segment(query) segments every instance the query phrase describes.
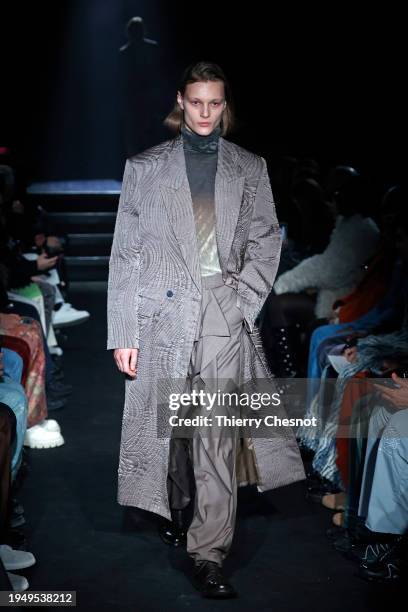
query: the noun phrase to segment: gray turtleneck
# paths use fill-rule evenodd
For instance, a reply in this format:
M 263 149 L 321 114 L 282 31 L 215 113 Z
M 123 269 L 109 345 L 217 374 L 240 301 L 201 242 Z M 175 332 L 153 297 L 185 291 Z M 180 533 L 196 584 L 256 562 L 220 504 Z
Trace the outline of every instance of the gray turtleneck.
M 218 152 L 218 141 L 221 130 L 218 126 L 209 136 L 202 136 L 190 131 L 184 124 L 181 129 L 183 137 L 183 145 L 187 172 L 193 204 L 193 211 L 195 220 L 201 275 L 206 276 L 221 272 L 216 241 L 215 190 L 215 177 L 217 168 Z

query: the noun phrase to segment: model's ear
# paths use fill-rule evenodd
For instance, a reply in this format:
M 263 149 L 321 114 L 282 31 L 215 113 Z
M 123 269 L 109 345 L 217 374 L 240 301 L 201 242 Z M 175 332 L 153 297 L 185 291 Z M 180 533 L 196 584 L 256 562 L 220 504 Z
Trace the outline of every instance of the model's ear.
M 177 91 L 177 101 L 181 109 L 184 110 L 183 99 L 183 98 L 180 91 Z

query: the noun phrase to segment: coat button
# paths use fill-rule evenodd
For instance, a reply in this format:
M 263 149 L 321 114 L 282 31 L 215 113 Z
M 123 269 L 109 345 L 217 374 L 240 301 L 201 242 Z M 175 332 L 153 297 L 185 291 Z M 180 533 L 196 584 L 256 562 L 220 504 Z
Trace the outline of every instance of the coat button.
M 172 290 L 168 290 L 167 292 L 167 296 L 170 297 L 174 296 L 173 295 L 173 291 Z

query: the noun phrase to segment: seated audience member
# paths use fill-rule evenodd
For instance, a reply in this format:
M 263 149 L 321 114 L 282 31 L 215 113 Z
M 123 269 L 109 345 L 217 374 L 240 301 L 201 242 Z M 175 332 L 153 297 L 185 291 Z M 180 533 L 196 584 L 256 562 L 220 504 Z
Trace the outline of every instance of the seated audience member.
M 378 227 L 375 223 L 367 214 L 368 205 L 365 185 L 361 177 L 356 177 L 345 186 L 342 191 L 336 193 L 336 206 L 337 214 L 335 227 L 331 235 L 329 244 L 323 253 L 317 254 L 302 261 L 299 265 L 278 277 L 274 285 L 275 294 L 292 293 L 298 293 L 312 288 L 317 291 L 315 310 L 316 317 L 320 319 L 327 319 L 331 317 L 333 304 L 339 298 L 350 293 L 356 286 L 363 275 L 363 265 L 375 252 L 378 247 L 380 236 Z

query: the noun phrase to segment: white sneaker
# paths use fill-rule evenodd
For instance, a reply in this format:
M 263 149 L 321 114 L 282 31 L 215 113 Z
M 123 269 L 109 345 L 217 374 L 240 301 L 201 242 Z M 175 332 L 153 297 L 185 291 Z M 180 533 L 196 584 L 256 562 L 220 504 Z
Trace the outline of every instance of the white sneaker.
M 63 327 L 77 324 L 85 321 L 90 318 L 90 314 L 88 311 L 75 309 L 70 303 L 64 302 L 60 308 L 52 313 L 52 323 L 54 327 Z
M 49 351 L 51 354 L 55 354 L 61 356 L 63 353 L 63 349 L 57 345 L 53 346 L 49 346 Z
M 20 550 L 16 550 L 9 546 L 4 544 L 5 545 L 0 545 L 0 557 L 3 563 L 6 570 L 18 570 L 30 567 L 36 563 L 36 560 L 34 556 L 31 552 Z
M 20 575 L 7 572 L 8 577 L 11 583 L 12 587 L 14 591 L 23 591 L 28 589 L 29 585 L 28 581 L 25 577 Z
M 38 424 L 27 429 L 24 440 L 24 446 L 27 446 L 31 448 L 51 448 L 60 446 L 65 443 L 64 439 L 60 432 L 56 431 L 49 431 L 40 425 Z
M 46 431 L 61 432 L 61 429 L 57 421 L 53 419 L 45 419 L 41 422 L 37 424 Z

